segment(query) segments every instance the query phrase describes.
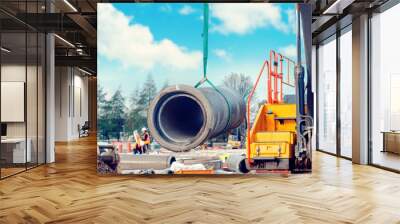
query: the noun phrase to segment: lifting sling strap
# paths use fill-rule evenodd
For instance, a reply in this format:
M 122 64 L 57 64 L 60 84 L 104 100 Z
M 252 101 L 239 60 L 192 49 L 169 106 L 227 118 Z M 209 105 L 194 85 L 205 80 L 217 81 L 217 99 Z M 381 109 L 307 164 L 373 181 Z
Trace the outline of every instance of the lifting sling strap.
M 224 128 L 223 132 L 226 132 L 229 125 L 231 121 L 231 106 L 228 100 L 224 94 L 207 78 L 207 73 L 208 53 L 208 36 L 209 16 L 209 7 L 208 3 L 204 3 L 203 13 L 203 31 L 202 35 L 203 39 L 203 77 L 200 81 L 196 83 L 194 87 L 196 88 L 200 87 L 203 83 L 207 83 L 221 95 L 224 99 L 228 106 L 228 120 Z

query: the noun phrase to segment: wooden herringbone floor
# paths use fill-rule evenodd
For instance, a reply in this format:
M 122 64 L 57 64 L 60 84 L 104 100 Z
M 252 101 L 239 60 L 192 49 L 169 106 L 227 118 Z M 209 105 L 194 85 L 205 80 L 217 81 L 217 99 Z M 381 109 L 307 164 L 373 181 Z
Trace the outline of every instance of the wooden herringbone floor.
M 40 167 L 7 179 L 0 181 L 0 223 L 173 223 L 381 223 L 400 223 L 400 175 L 368 166 L 351 165 L 351 162 L 318 152 L 314 153 L 312 174 L 293 175 L 285 177 L 275 175 L 236 177 L 155 177 L 113 176 L 101 177 L 96 174 L 96 143 L 94 138 L 87 138 L 80 141 L 57 145 L 57 163 Z

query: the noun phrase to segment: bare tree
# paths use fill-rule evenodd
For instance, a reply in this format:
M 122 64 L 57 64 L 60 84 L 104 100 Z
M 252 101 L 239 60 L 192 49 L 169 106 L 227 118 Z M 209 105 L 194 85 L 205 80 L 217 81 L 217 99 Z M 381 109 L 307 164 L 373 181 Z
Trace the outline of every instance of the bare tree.
M 253 80 L 252 82 L 251 77 L 241 73 L 240 74 L 236 73 L 232 73 L 229 75 L 225 76 L 223 81 L 223 85 L 229 88 L 234 90 L 235 92 L 239 92 L 239 93 L 246 102 L 249 95 L 254 85 Z M 254 119 L 253 115 L 257 114 L 258 108 L 259 108 L 257 96 L 256 91 L 253 95 L 252 100 L 251 108 L 252 119 Z
M 236 73 L 232 73 L 229 75 L 225 76 L 224 80 L 223 81 L 223 85 L 238 92 L 244 99 L 247 99 L 247 97 L 250 93 L 252 89 L 253 85 L 252 81 L 250 77 L 251 76 L 247 76 L 241 73 L 240 74 Z
M 223 81 L 223 85 L 239 93 L 246 102 L 249 95 L 253 87 L 253 83 L 251 79 L 251 77 L 241 73 L 232 73 L 226 76 L 225 76 Z M 244 144 L 246 134 L 247 117 L 246 117 L 245 121 L 239 126 L 237 130 L 238 132 L 238 136 L 243 145 L 243 142 Z M 251 118 L 250 120 L 252 121 L 257 113 L 258 109 L 257 98 L 255 93 L 252 98 L 252 103 L 250 109 Z

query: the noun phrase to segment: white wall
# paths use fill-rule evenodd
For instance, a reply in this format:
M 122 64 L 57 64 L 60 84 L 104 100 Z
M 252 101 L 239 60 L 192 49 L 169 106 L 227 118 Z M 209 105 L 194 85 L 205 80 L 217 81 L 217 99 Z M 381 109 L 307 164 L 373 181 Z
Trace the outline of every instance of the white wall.
M 35 162 L 37 158 L 39 163 L 44 163 L 44 159 L 45 141 L 44 137 L 45 133 L 44 126 L 45 126 L 44 109 L 44 77 L 41 66 L 38 67 L 29 65 L 25 67 L 25 64 L 11 63 L 13 64 L 3 64 L 1 67 L 1 82 L 24 82 L 26 85 L 26 105 L 22 107 L 20 112 L 25 113 L 25 111 L 27 116 L 25 121 L 19 122 L 5 122 L 7 125 L 7 137 L 12 138 L 24 138 L 25 134 L 29 140 L 31 149 L 32 161 Z M 11 108 L 0 108 L 3 110 L 7 110 Z M 3 98 L 8 96 L 2 95 Z
M 1 80 L 4 81 L 18 81 L 25 82 L 26 69 L 25 65 L 11 64 L 7 64 L 9 65 L 2 65 L 1 68 Z M 8 123 L 7 124 L 7 137 L 25 137 L 25 122 L 10 122 Z M 30 70 L 30 67 L 28 67 L 28 70 Z M 6 108 L 2 108 L 3 111 Z
M 68 104 L 69 97 L 68 94 L 68 90 L 70 82 L 69 80 L 70 78 L 68 74 L 69 69 L 66 67 L 56 67 L 55 70 L 55 114 L 54 112 L 55 118 L 55 141 L 64 141 L 68 139 L 68 115 L 69 117 L 68 109 L 69 105 Z
M 29 86 L 34 86 L 35 88 L 27 88 L 27 106 L 31 108 L 27 109 L 28 131 L 28 138 L 30 133 L 29 131 L 31 127 L 33 131 L 36 130 L 36 122 L 37 118 L 37 114 L 32 112 L 32 107 L 36 113 L 37 103 L 36 94 L 36 80 L 31 80 L 31 74 L 36 74 L 36 66 L 29 66 L 25 67 L 25 65 L 13 64 L 6 64 L 1 66 L 1 81 L 6 82 L 15 82 L 13 81 L 22 82 L 26 82 L 25 78 L 26 76 L 26 72 L 28 72 L 28 82 Z M 7 133 L 8 137 L 25 137 L 25 122 L 7 122 Z M 5 107 L 1 110 L 6 109 Z
M 80 75 L 75 75 L 74 80 L 75 91 L 74 94 L 74 106 L 73 110 L 76 111 L 72 114 L 74 115 L 72 121 L 72 134 L 73 136 L 77 136 L 79 135 L 78 130 L 77 128 L 78 124 L 83 125 L 85 121 L 88 121 L 88 78 Z
M 78 125 L 83 125 L 88 119 L 88 78 L 76 68 L 68 67 L 56 67 L 56 80 L 55 87 L 56 85 L 55 98 L 55 125 L 56 129 L 55 136 L 55 141 L 67 141 L 79 138 Z

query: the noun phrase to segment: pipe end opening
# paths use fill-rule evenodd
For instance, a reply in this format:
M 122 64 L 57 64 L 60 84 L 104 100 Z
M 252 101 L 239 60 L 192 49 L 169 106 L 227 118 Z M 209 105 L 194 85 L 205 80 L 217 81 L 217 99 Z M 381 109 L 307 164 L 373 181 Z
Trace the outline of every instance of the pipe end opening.
M 183 143 L 181 144 L 189 143 L 193 141 L 199 133 L 205 123 L 205 117 L 201 103 L 197 99 L 190 95 L 181 93 L 167 97 L 160 105 L 157 117 L 157 121 L 160 133 L 165 139 L 172 143 Z

